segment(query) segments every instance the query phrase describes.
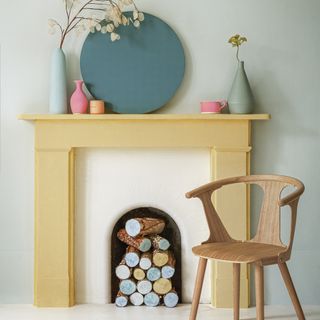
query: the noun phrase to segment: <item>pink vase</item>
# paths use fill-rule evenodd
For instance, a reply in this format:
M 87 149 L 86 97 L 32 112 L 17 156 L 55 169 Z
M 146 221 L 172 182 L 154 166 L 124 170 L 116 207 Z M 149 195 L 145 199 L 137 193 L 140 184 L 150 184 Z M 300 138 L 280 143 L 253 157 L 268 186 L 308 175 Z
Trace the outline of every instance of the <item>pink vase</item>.
M 88 100 L 82 88 L 83 82 L 82 80 L 75 80 L 76 86 L 76 88 L 74 92 L 71 97 L 70 102 L 71 110 L 73 114 L 82 114 L 87 113 L 88 104 Z

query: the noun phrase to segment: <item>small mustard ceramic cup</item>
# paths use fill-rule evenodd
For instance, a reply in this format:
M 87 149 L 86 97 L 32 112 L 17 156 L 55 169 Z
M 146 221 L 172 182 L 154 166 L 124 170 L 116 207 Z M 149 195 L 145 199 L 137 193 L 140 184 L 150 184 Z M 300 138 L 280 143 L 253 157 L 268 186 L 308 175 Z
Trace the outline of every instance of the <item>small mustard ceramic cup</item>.
M 105 112 L 105 105 L 103 100 L 91 100 L 90 103 L 90 114 L 104 114 Z

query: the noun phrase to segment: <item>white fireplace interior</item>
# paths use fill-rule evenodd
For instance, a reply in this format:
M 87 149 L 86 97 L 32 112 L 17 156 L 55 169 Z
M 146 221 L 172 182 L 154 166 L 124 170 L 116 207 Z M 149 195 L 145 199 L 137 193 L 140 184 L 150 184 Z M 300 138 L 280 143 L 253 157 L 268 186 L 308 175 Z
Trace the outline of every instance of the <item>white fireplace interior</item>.
M 140 207 L 155 207 L 167 213 L 174 219 L 180 230 L 181 235 L 182 275 L 182 290 L 183 304 L 191 301 L 198 259 L 192 253 L 191 248 L 207 238 L 208 230 L 200 201 L 186 200 L 184 193 L 210 180 L 210 154 L 209 149 L 198 148 L 178 149 L 137 149 L 88 149 L 77 149 L 76 165 L 75 257 L 76 287 L 76 303 L 93 303 L 102 304 L 111 302 L 111 269 L 110 264 L 111 254 L 110 249 L 111 235 L 115 224 L 122 215 L 131 210 Z M 207 272 L 202 295 L 202 302 L 210 303 L 210 272 Z

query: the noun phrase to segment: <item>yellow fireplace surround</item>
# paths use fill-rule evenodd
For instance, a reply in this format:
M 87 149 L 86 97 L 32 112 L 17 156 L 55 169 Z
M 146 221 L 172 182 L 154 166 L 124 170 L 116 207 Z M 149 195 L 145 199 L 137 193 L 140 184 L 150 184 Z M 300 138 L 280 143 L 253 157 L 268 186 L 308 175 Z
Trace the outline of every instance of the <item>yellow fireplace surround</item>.
M 236 115 L 217 114 L 177 115 L 170 114 L 132 115 L 42 115 L 24 114 L 19 116 L 20 119 L 34 121 L 35 125 L 35 249 L 34 272 L 34 305 L 41 307 L 66 307 L 75 305 L 74 264 L 74 180 L 75 148 L 84 148 L 209 148 L 211 153 L 211 180 L 232 176 L 250 174 L 251 124 L 252 120 L 266 120 L 271 117 L 266 114 Z M 247 239 L 250 231 L 249 193 L 245 186 L 238 185 L 229 188 L 226 195 L 223 189 L 216 193 L 213 200 L 224 223 L 232 236 L 241 239 Z M 212 263 L 211 287 L 212 291 L 212 304 L 217 307 L 232 307 L 232 274 L 231 265 L 219 263 Z M 249 271 L 243 267 L 241 274 L 241 307 L 249 307 Z

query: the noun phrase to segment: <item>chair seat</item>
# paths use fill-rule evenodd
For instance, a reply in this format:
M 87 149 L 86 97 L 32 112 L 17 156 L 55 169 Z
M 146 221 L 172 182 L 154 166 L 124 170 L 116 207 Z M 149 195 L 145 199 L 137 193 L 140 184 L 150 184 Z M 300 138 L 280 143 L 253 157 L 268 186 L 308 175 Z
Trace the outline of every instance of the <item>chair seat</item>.
M 268 260 L 277 259 L 278 255 L 286 250 L 286 247 L 267 244 L 257 243 L 247 241 L 249 242 L 222 242 L 208 243 L 193 247 L 192 250 L 195 255 L 205 258 L 231 262 L 238 263 L 251 263 L 263 260 Z

